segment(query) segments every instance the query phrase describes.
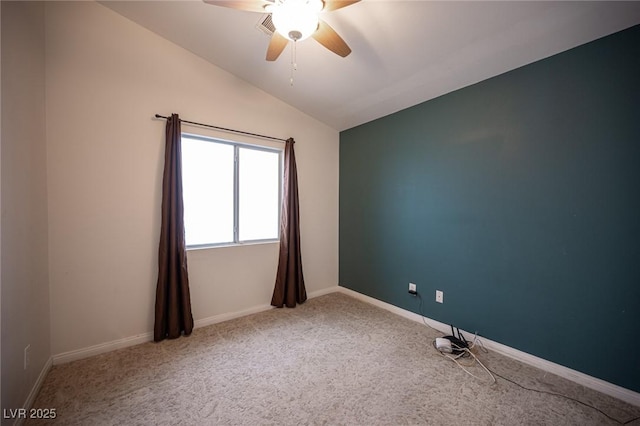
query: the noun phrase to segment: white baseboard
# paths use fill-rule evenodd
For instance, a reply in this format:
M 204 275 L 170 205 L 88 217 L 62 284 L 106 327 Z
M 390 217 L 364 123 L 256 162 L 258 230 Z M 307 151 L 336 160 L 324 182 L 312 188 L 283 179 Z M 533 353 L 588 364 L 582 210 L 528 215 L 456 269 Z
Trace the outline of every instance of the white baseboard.
M 146 333 L 140 334 L 95 345 L 88 347 L 57 354 L 53 356 L 53 364 L 57 365 L 73 361 L 82 359 L 101 354 L 128 347 L 133 346 L 153 340 L 153 332 L 148 332 Z
M 32 388 L 24 403 L 23 408 L 28 412 L 32 407 L 46 377 L 53 364 L 53 359 L 51 356 L 46 362 L 40 372 L 37 379 Z M 13 424 L 17 426 L 24 424 L 25 419 L 19 417 Z
M 340 287 L 336 285 L 335 286 L 329 287 L 309 293 L 307 295 L 308 299 L 312 299 L 318 297 L 328 294 L 334 293 L 340 291 Z
M 95 345 L 88 347 L 57 354 L 52 357 L 53 365 L 57 365 L 86 358 L 115 350 L 137 345 L 148 342 L 153 340 L 153 332 L 149 332 Z M 226 313 L 196 320 L 194 322 L 194 328 L 199 328 L 226 321 L 257 313 L 275 308 L 269 304 L 265 304 L 238 311 Z M 306 296 L 310 299 L 338 291 L 338 286 L 332 286 L 327 288 L 312 292 Z
M 488 339 L 480 336 L 485 347 L 498 353 L 577 383 L 631 404 L 640 407 L 640 393 L 619 386 L 552 362 Z M 406 310 L 344 287 L 338 287 L 338 291 L 411 320 L 422 323 L 423 319 L 421 315 Z M 450 333 L 451 326 L 425 317 L 424 321 L 431 327 L 444 333 Z M 464 334 L 473 335 L 475 334 L 462 330 Z
M 267 304 L 261 305 L 239 311 L 225 313 L 201 319 L 194 321 L 194 328 L 199 328 L 222 322 L 234 319 L 253 314 L 265 311 L 274 308 L 273 306 Z

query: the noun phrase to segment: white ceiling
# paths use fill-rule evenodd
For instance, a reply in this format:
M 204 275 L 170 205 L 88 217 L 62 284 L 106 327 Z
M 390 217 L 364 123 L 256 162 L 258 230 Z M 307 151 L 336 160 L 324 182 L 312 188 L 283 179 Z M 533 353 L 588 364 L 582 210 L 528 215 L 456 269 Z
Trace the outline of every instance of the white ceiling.
M 365 0 L 345 8 L 321 14 L 321 18 L 330 24 L 352 48 L 353 53 L 344 59 L 335 55 L 310 38 L 297 44 L 297 68 L 293 87 L 289 83 L 291 55 L 289 46 L 275 63 L 264 61 L 269 37 L 255 27 L 264 15 L 205 4 L 201 1 L 148 1 L 100 1 L 107 7 L 269 93 L 337 130 L 344 130 L 483 80 L 640 23 L 640 2 L 550 1 L 509 1 L 487 2 Z

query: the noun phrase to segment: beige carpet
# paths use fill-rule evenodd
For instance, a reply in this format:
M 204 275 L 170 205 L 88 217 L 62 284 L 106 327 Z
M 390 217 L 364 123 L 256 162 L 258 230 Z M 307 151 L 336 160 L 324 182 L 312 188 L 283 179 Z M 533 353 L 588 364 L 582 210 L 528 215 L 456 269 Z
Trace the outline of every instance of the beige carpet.
M 469 370 L 486 380 L 475 379 L 435 351 L 431 341 L 440 334 L 432 329 L 339 293 L 334 293 L 311 300 L 295 309 L 276 309 L 195 330 L 190 337 L 157 343 L 149 343 L 53 367 L 47 377 L 34 407 L 57 408 L 57 424 L 88 425 L 294 425 L 304 424 L 353 425 L 461 425 L 597 425 L 620 424 L 597 411 L 565 398 L 523 389 L 500 378 L 492 385 L 478 366 Z M 640 425 L 640 409 L 547 373 L 493 353 L 479 353 L 480 359 L 491 369 L 527 387 L 565 394 L 595 406 L 622 423 L 635 419 L 631 424 Z

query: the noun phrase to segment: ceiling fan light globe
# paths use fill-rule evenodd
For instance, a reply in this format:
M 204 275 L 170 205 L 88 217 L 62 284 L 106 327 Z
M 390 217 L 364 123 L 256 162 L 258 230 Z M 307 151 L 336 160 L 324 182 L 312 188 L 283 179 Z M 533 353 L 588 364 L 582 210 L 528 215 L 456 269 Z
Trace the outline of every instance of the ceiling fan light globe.
M 323 10 L 324 6 L 324 4 L 322 0 L 307 0 L 309 7 L 317 13 L 321 12 Z
M 295 41 L 300 41 L 307 38 L 317 30 L 319 22 L 318 14 L 322 7 L 322 2 L 318 0 L 320 4 L 320 10 L 315 0 L 287 0 L 282 3 L 274 5 L 272 9 L 272 20 L 276 29 L 280 34 L 289 39 Z M 300 38 L 293 38 L 290 34 L 300 35 Z

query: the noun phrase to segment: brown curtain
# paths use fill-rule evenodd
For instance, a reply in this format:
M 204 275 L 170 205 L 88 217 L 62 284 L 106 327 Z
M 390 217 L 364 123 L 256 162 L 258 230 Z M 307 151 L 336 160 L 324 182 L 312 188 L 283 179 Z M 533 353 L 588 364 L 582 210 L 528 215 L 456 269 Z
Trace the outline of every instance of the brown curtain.
M 177 338 L 183 334 L 188 335 L 193 331 L 193 319 L 191 310 L 186 251 L 183 211 L 181 157 L 181 121 L 176 113 L 167 119 L 166 132 L 165 159 L 163 179 L 162 210 L 162 219 L 159 249 L 159 265 L 156 295 L 154 341 L 160 341 L 166 338 Z
M 284 157 L 284 185 L 280 231 L 280 245 L 278 269 L 271 305 L 281 308 L 285 305 L 290 308 L 295 307 L 297 303 L 304 303 L 307 298 L 302 268 L 302 260 L 300 242 L 299 219 L 299 208 L 297 174 L 294 149 L 295 140 L 291 138 L 286 141 Z

